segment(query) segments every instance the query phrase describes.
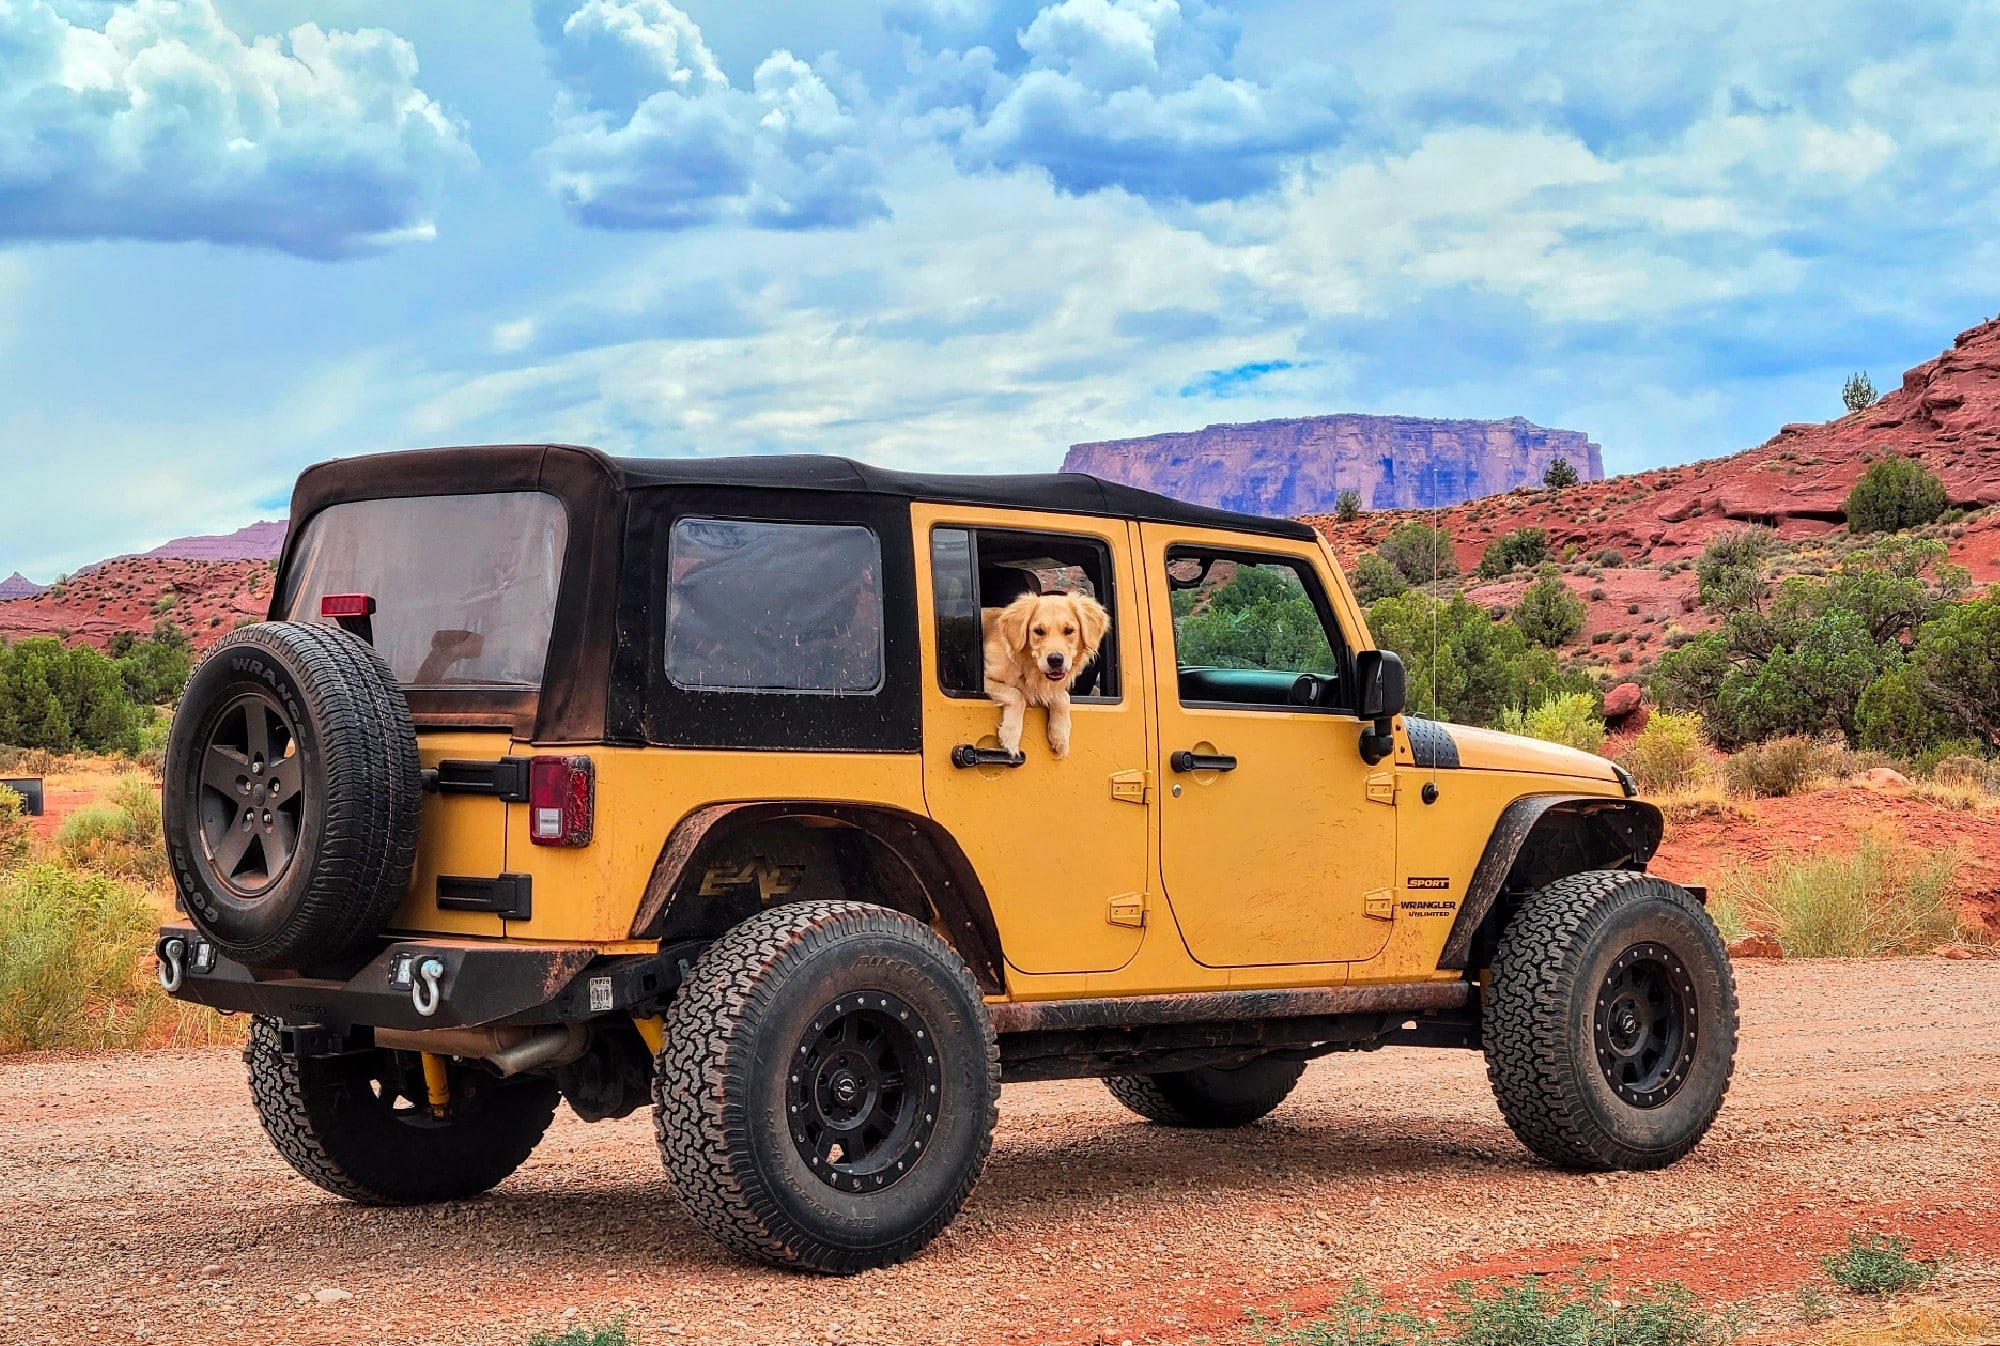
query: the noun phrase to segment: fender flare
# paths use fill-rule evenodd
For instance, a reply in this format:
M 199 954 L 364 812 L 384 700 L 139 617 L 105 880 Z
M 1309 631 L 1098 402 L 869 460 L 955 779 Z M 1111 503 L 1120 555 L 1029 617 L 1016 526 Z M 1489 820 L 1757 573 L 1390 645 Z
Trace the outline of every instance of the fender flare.
M 931 819 L 890 805 L 768 800 L 712 804 L 693 809 L 676 824 L 664 842 L 629 932 L 632 939 L 657 939 L 686 890 L 704 846 L 747 826 L 792 821 L 855 831 L 873 840 L 894 863 L 878 876 L 895 891 L 884 894 L 890 907 L 928 907 L 985 992 L 1004 992 L 1002 947 L 988 900 L 972 866 L 949 833 Z
M 1665 822 L 1657 807 L 1636 799 L 1576 794 L 1545 794 L 1519 797 L 1503 809 L 1474 872 L 1436 966 L 1443 970 L 1465 970 L 1469 964 L 1474 939 L 1519 866 L 1528 842 L 1551 816 L 1575 816 L 1585 821 L 1595 850 L 1580 863 L 1555 866 L 1561 871 L 1535 875 L 1535 887 L 1584 869 L 1634 868 L 1642 871 L 1659 845 Z

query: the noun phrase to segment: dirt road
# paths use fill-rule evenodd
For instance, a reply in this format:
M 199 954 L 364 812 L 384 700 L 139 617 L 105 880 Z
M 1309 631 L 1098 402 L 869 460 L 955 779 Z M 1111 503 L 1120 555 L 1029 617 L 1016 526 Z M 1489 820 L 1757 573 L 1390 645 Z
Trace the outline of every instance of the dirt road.
M 1716 1132 L 1693 1157 L 1668 1172 L 1593 1179 L 1535 1165 L 1501 1124 L 1476 1054 L 1403 1050 L 1321 1061 L 1273 1119 L 1238 1133 L 1178 1133 L 1137 1122 L 1091 1081 L 1009 1088 L 987 1178 L 954 1228 L 916 1263 L 839 1282 L 781 1274 L 731 1261 L 693 1231 L 662 1179 L 645 1115 L 590 1128 L 565 1114 L 530 1164 L 488 1199 L 430 1209 L 370 1210 L 339 1203 L 293 1176 L 262 1141 L 231 1050 L 0 1060 L 0 1343 L 523 1343 L 533 1331 L 629 1315 L 634 1342 L 1170 1342 L 1241 1339 L 1245 1306 L 1318 1308 L 1357 1274 L 1424 1306 L 1456 1275 L 1569 1267 L 1588 1254 L 1626 1281 L 1680 1277 L 1706 1296 L 1750 1301 L 1781 1327 L 1792 1293 L 1851 1229 L 1896 1229 L 1957 1256 L 1946 1286 L 1958 1301 L 2000 1307 L 2000 962 L 1925 960 L 1744 966 L 1745 1036 L 1735 1086 Z

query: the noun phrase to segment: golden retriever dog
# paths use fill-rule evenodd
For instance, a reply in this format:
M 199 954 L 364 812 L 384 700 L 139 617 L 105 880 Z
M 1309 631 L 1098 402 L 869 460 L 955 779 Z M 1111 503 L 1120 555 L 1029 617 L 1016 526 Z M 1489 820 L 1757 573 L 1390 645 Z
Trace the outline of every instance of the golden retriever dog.
M 1070 688 L 1096 655 L 1110 625 L 1110 615 L 1100 602 L 1081 594 L 1065 593 L 1048 595 L 1025 594 L 1003 607 L 982 609 L 984 687 L 988 696 L 1003 708 L 998 737 L 1005 752 L 1019 754 L 1025 710 L 1031 704 L 1048 708 L 1048 744 L 1058 760 L 1068 753 L 1071 733 Z

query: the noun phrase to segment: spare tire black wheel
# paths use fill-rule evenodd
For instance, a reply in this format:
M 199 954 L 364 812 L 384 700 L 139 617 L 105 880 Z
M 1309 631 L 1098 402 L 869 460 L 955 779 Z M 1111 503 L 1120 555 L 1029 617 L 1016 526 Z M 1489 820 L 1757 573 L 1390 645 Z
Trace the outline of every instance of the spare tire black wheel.
M 229 957 L 255 968 L 298 968 L 339 961 L 380 931 L 402 899 L 415 861 L 421 788 L 417 743 L 408 708 L 389 666 L 369 644 L 335 627 L 276 621 L 236 630 L 219 642 L 193 672 L 177 711 L 165 761 L 163 811 L 167 848 L 178 892 L 192 922 Z

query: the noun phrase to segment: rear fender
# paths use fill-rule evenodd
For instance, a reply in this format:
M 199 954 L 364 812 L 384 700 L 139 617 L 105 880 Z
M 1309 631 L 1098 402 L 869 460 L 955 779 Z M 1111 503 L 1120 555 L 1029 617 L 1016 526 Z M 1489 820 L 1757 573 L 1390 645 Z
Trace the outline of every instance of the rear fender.
M 986 897 L 970 864 L 948 833 L 928 818 L 890 807 L 802 801 L 764 801 L 709 805 L 691 812 L 674 827 L 662 848 L 630 931 L 632 938 L 667 941 L 711 939 L 760 911 L 801 901 L 835 898 L 869 901 L 903 912 L 936 927 L 960 954 L 986 993 L 1004 992 L 1000 941 Z
M 1662 838 L 1664 823 L 1659 809 L 1644 801 L 1593 795 L 1548 794 L 1518 798 L 1502 811 L 1472 878 L 1438 962 L 1439 969 L 1462 970 L 1488 962 L 1511 906 L 1522 896 L 1570 874 L 1599 869 L 1644 869 Z

